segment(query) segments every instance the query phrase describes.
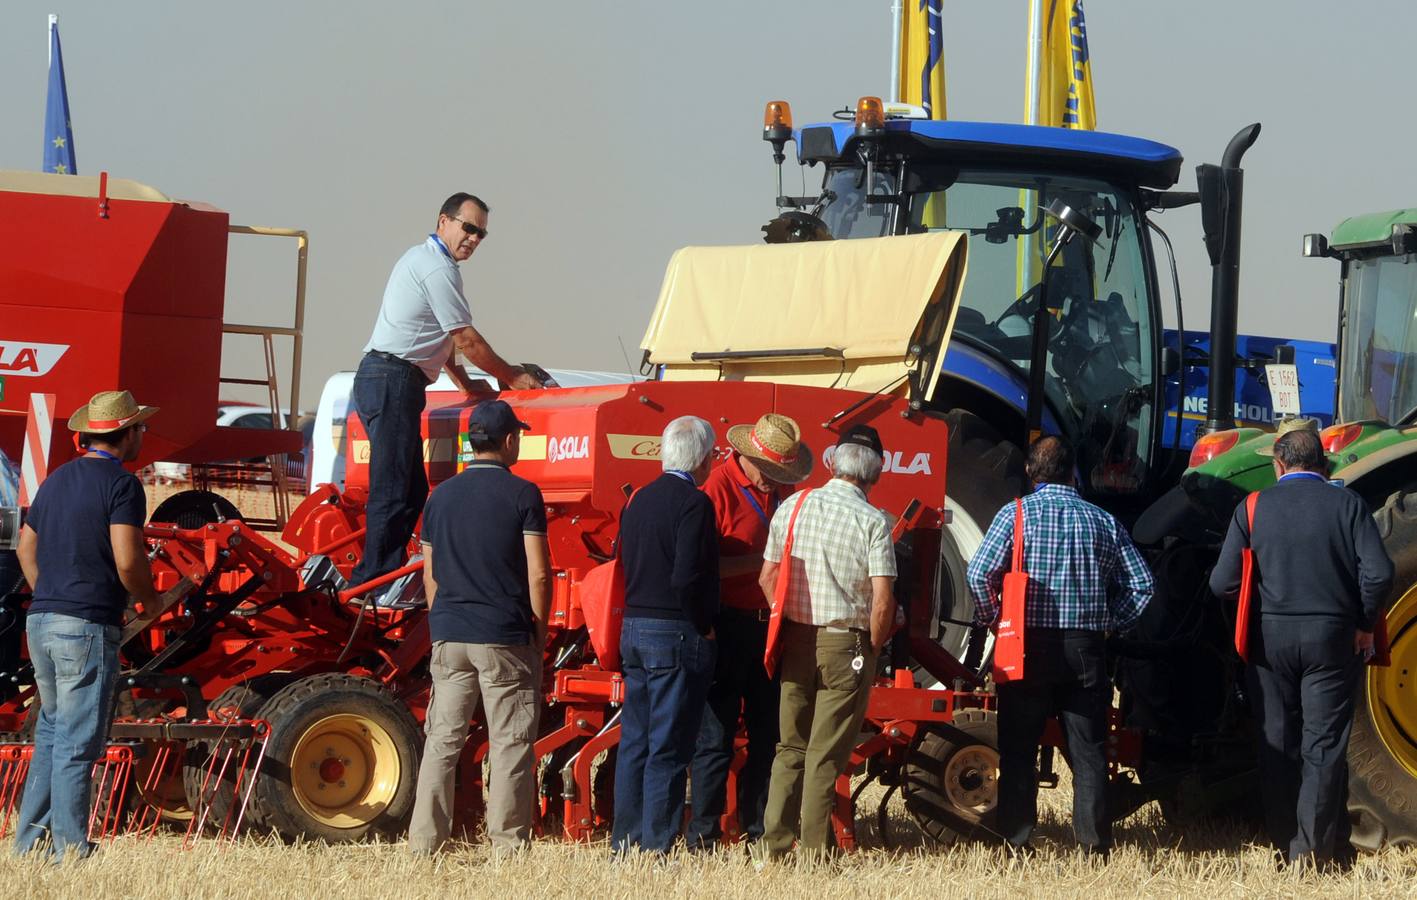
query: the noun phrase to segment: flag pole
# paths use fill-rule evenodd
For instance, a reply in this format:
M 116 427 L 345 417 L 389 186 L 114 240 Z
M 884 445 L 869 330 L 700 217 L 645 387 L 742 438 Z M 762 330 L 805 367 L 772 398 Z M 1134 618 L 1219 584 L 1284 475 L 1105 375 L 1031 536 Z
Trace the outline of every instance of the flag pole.
M 892 27 L 891 62 L 891 78 L 888 92 L 889 102 L 895 103 L 900 101 L 902 27 L 904 10 L 902 0 L 892 0 Z
M 53 46 L 51 38 L 52 33 L 57 25 L 57 14 L 48 14 L 48 23 L 46 35 L 46 43 L 48 50 L 48 62 L 52 67 L 53 61 Z
M 1040 124 L 1041 114 L 1041 81 L 1044 13 L 1042 0 L 1030 0 L 1030 25 L 1027 63 L 1028 75 L 1028 91 L 1026 107 L 1027 124 L 1034 125 Z

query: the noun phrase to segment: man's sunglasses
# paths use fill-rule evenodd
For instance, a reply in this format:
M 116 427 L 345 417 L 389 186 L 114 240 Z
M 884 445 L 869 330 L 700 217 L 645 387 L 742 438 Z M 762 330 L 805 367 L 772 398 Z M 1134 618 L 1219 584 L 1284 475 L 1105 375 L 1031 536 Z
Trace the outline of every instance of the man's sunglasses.
M 462 231 L 469 235 L 476 236 L 480 238 L 485 239 L 489 234 L 488 230 L 454 216 L 450 216 L 449 218 L 459 223 Z

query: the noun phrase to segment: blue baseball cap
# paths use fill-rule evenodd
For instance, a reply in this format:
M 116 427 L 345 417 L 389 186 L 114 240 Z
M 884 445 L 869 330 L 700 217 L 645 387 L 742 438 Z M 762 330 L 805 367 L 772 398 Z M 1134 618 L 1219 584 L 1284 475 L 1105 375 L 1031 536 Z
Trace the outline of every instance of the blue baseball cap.
M 489 400 L 478 404 L 471 413 L 469 423 L 469 434 L 480 435 L 495 439 L 503 438 L 515 429 L 529 430 L 530 426 L 517 418 L 511 406 L 502 400 Z

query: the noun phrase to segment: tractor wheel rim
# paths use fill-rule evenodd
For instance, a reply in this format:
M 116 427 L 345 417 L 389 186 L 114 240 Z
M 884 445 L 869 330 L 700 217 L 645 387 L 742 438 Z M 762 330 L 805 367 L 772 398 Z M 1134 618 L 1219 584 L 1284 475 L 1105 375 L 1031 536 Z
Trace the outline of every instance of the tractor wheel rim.
M 346 829 L 363 827 L 376 819 L 392 802 L 402 779 L 402 766 L 397 747 L 389 731 L 373 719 L 358 714 L 339 714 L 318 720 L 301 735 L 291 754 L 291 786 L 295 798 L 305 812 L 322 825 Z
M 1387 613 L 1387 626 L 1390 637 L 1391 664 L 1386 667 L 1367 666 L 1367 699 L 1370 715 L 1380 740 L 1389 753 L 1412 777 L 1417 777 L 1417 584 L 1403 594 Z
M 983 745 L 970 745 L 959 750 L 946 761 L 943 782 L 946 799 L 959 810 L 977 816 L 987 813 L 996 806 L 998 795 L 998 772 L 999 754 L 994 748 Z
M 163 771 L 153 775 L 156 753 L 148 753 L 135 760 L 133 768 L 132 786 L 141 802 L 158 811 L 161 818 L 168 822 L 186 823 L 193 818 L 194 813 L 188 800 L 182 773 L 183 756 L 181 749 L 175 749 L 165 758 Z

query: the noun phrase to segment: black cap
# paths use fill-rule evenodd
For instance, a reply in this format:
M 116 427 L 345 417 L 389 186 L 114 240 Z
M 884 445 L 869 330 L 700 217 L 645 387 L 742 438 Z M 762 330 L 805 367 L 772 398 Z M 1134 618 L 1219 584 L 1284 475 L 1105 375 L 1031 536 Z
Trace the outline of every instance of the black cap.
M 480 435 L 495 439 L 503 438 L 517 428 L 529 430 L 530 426 L 517 418 L 511 406 L 504 401 L 498 400 L 489 400 L 478 404 L 470 415 L 468 428 L 471 435 Z
M 883 452 L 883 447 L 877 430 L 867 425 L 855 425 L 843 434 L 837 443 L 838 447 L 847 444 L 855 444 L 867 447 L 879 454 Z

